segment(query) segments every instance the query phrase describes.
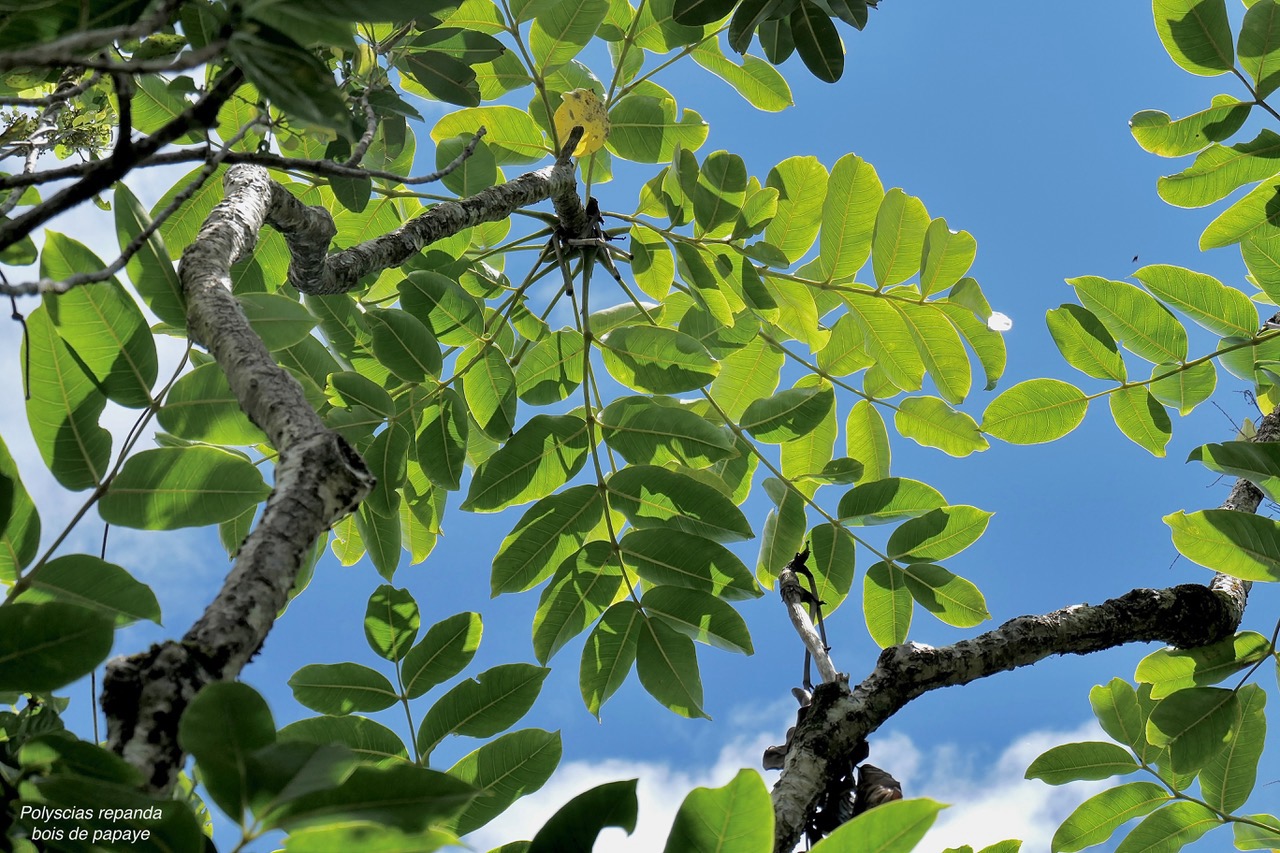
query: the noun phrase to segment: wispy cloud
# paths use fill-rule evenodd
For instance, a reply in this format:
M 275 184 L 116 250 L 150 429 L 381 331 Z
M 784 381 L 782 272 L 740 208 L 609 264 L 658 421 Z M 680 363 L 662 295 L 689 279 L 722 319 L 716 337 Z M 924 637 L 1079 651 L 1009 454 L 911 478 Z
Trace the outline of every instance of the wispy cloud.
M 1105 787 L 1107 783 L 1078 783 L 1057 788 L 1023 778 L 1027 766 L 1039 754 L 1055 744 L 1097 738 L 1102 734 L 1091 722 L 1072 731 L 1033 731 L 1015 739 L 992 762 L 984 763 L 975 752 L 957 743 L 921 749 L 909 736 L 898 732 L 876 735 L 874 763 L 891 771 L 903 784 L 908 796 L 924 796 L 951 804 L 918 848 L 924 852 L 968 843 L 976 848 L 1008 838 L 1023 838 L 1025 851 L 1046 849 L 1059 823 L 1084 799 Z M 530 838 L 553 813 L 576 794 L 608 781 L 638 777 L 639 819 L 635 833 L 628 837 L 615 828 L 602 833 L 595 849 L 612 853 L 651 853 L 662 850 L 675 815 L 686 794 L 696 786 L 717 787 L 726 784 L 743 767 L 758 769 L 762 752 L 792 720 L 793 710 L 780 704 L 765 710 L 733 714 L 730 725 L 731 733 L 715 762 L 708 766 L 677 766 L 671 763 L 602 758 L 592 762 L 575 761 L 564 764 L 546 787 L 516 804 L 491 824 L 466 839 L 477 850 L 488 850 L 510 841 Z M 766 783 L 772 785 L 777 773 L 766 773 Z

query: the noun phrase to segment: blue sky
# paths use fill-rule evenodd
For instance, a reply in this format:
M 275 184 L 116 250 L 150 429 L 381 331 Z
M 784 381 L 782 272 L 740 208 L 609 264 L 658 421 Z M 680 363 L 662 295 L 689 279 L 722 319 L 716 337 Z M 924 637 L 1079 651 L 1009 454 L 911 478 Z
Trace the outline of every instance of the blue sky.
M 974 274 L 994 307 L 1015 319 L 1002 389 L 1036 375 L 1063 378 L 1091 392 L 1103 387 L 1065 365 L 1045 329 L 1044 312 L 1074 297 L 1064 278 L 1087 274 L 1123 279 L 1144 263 L 1177 263 L 1240 286 L 1245 271 L 1235 248 L 1201 254 L 1196 239 L 1214 212 L 1171 209 L 1155 195 L 1155 180 L 1186 165 L 1149 156 L 1131 140 L 1126 121 L 1137 110 L 1155 108 L 1179 117 L 1204 108 L 1214 93 L 1245 94 L 1232 78 L 1196 79 L 1176 68 L 1160 47 L 1147 3 L 1088 2 L 1053 6 L 992 0 L 978 4 L 886 0 L 862 34 L 841 27 L 848 55 L 844 79 L 831 87 L 813 80 L 795 58 L 784 66 L 797 105 L 779 114 L 757 113 L 721 82 L 688 61 L 656 79 L 710 122 L 711 134 L 700 155 L 722 148 L 739 153 L 762 180 L 772 165 L 794 154 L 814 154 L 828 166 L 850 151 L 873 163 L 886 187 L 900 186 L 979 241 Z M 1155 459 L 1119 434 L 1101 400 L 1074 434 L 1047 446 L 1013 447 L 994 442 L 990 451 L 959 460 L 894 437 L 893 474 L 931 482 L 956 504 L 972 504 L 996 513 L 984 538 L 947 566 L 980 585 L 994 619 L 977 630 L 950 629 L 917 610 L 911 638 L 938 646 L 1015 617 L 1111 597 L 1134 587 L 1206 581 L 1209 572 L 1176 557 L 1161 515 L 1218 506 L 1231 484 L 1183 460 L 1197 444 L 1231 439 L 1235 423 L 1258 415 L 1238 392 L 1243 385 L 1220 371 L 1216 400 L 1176 423 L 1166 459 Z M 726 782 L 740 765 L 757 767 L 763 745 L 780 742 L 795 709 L 788 690 L 799 681 L 802 651 L 774 594 L 742 605 L 758 652 L 751 658 L 700 648 L 709 722 L 678 719 L 647 696 L 633 677 L 605 707 L 600 725 L 584 710 L 577 688 L 578 641 L 559 652 L 538 703 L 521 725 L 563 731 L 565 777 L 485 831 L 477 846 L 525 837 L 565 799 L 599 781 L 643 774 L 640 838 L 627 847 L 616 838 L 600 850 L 659 850 L 675 806 L 692 785 Z M 1055 824 L 1098 785 L 1058 789 L 1018 781 L 1028 761 L 1053 742 L 1090 736 L 1087 689 L 1114 676 L 1129 677 L 1145 649 L 1133 647 L 1090 657 L 1057 659 L 969 686 L 932 693 L 910 705 L 872 738 L 872 761 L 902 777 L 909 795 L 927 794 L 954 804 L 921 850 L 1028 834 L 1027 850 L 1045 849 Z M 423 566 L 400 568 L 394 582 L 411 590 L 422 605 L 424 625 L 466 609 L 484 613 L 486 638 L 468 676 L 499 663 L 534 660 L 529 635 L 536 593 L 489 599 L 489 562 L 522 509 L 477 517 L 457 511 L 454 497 L 439 546 Z M 283 682 L 303 664 L 352 660 L 377 667 L 360 627 L 366 598 L 382 581 L 367 562 L 345 569 L 326 556 L 306 594 L 293 603 L 243 678 L 268 696 L 279 725 L 310 714 L 295 702 Z M 113 530 L 110 558 L 140 571 L 165 606 L 166 628 L 133 627 L 118 635 L 115 653 L 131 653 L 162 637 L 180 635 L 219 586 L 226 558 L 211 532 L 145 535 Z M 854 600 L 828 623 L 836 665 L 857 681 L 873 666 L 876 654 Z M 4 433 L 46 517 L 46 528 L 74 502 L 55 494 L 11 411 Z M 1280 602 L 1275 590 L 1257 587 L 1245 627 L 1270 634 Z M 637 187 L 621 179 L 596 190 L 605 209 L 633 211 Z M 95 210 L 61 218 L 53 227 L 85 240 Z M 477 746 L 471 739 L 451 739 L 437 750 L 443 768 Z M 758 530 L 769 508 L 758 487 L 744 508 Z M 1264 757 L 1260 785 L 1280 775 L 1275 746 Z M 976 391 L 962 408 L 977 417 L 994 394 Z M 418 135 L 423 172 L 434 164 L 425 130 Z M 404 735 L 403 713 L 394 708 L 378 718 Z M 98 532 L 84 527 L 77 546 L 94 549 Z M 16 355 L 17 330 L 3 327 L 6 350 Z M 1192 335 L 1192 354 L 1205 353 L 1214 341 Z M 1191 849 L 1223 849 L 1217 834 Z M 754 566 L 757 541 L 737 549 Z M 173 177 L 150 176 L 157 196 Z M 12 370 L 3 391 L 16 400 Z M 1269 673 L 1259 680 L 1277 699 Z

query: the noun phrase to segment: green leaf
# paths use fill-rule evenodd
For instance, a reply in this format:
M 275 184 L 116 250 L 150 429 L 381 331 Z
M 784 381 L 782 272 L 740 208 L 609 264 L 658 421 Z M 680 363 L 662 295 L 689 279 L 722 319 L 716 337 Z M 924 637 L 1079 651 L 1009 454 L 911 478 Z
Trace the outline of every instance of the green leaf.
M 872 243 L 872 260 L 875 279 L 880 287 L 901 283 L 919 271 L 927 234 L 931 223 L 923 202 L 898 188 L 892 188 L 884 196 L 877 213 Z
M 936 218 L 930 223 L 924 241 L 921 265 L 921 295 L 925 296 L 945 290 L 958 282 L 970 268 L 976 255 L 976 241 L 968 231 L 952 231 L 944 218 Z
M 1235 736 L 1227 747 L 1216 754 L 1201 771 L 1199 778 L 1203 797 L 1210 806 L 1225 813 L 1235 812 L 1245 804 L 1256 783 L 1258 765 L 1265 741 L 1266 721 L 1265 709 L 1266 695 L 1262 688 L 1254 683 L 1240 687 Z
M 366 640 L 375 653 L 387 660 L 396 661 L 403 659 L 410 650 L 420 628 L 420 616 L 417 602 L 408 590 L 396 588 L 384 583 L 376 589 L 369 599 L 364 620 L 364 628 Z
M 1073 811 L 1055 832 L 1051 846 L 1052 853 L 1073 853 L 1106 841 L 1120 826 L 1137 817 L 1144 816 L 1170 800 L 1170 796 L 1162 786 L 1151 782 L 1132 782 L 1103 791 L 1087 799 Z
M 707 138 L 709 128 L 696 111 L 685 108 L 677 119 L 677 105 L 673 97 L 636 94 L 631 94 L 618 101 L 610 110 L 611 131 L 607 143 L 608 150 L 620 158 L 640 163 L 663 163 L 671 160 L 678 146 L 687 151 L 697 150 Z
M 709 593 L 731 600 L 758 597 L 760 593 L 749 571 L 739 558 L 723 546 L 704 538 L 672 529 L 650 528 L 630 530 L 620 541 L 621 553 L 627 565 L 648 583 L 682 587 Z
M 839 501 L 838 516 L 843 523 L 857 525 L 876 525 L 923 515 L 933 510 L 946 506 L 946 501 L 936 489 L 922 482 L 896 477 L 864 482 L 844 494 Z
M 648 588 L 641 599 L 641 606 L 650 617 L 657 616 L 681 633 L 696 641 L 729 651 L 749 655 L 754 653 L 746 623 L 733 607 L 709 593 L 691 589 L 660 585 Z
M 736 455 L 732 435 L 699 415 L 666 398 L 630 396 L 619 398 L 610 403 L 599 416 L 604 442 L 633 464 L 662 464 L 673 461 L 692 468 L 704 468 L 716 462 Z
M 578 550 L 600 520 L 604 507 L 603 495 L 596 485 L 584 485 L 569 488 L 540 500 L 527 510 L 510 534 L 503 540 L 493 561 L 491 587 L 493 594 L 525 591 L 550 576 L 563 560 Z
M 1109 395 L 1110 410 L 1119 429 L 1130 439 L 1156 457 L 1164 457 L 1165 448 L 1172 436 L 1172 425 L 1167 411 L 1146 388 L 1139 386 L 1131 386 L 1118 389 Z
M 956 627 L 969 628 L 991 618 L 982 594 L 975 585 L 938 565 L 929 563 L 915 563 L 901 568 L 902 576 L 913 599 L 946 624 Z
M 837 828 L 833 833 L 812 847 L 813 853 L 845 853 L 856 850 L 860 853 L 895 853 L 912 849 L 921 840 L 945 805 L 925 798 L 887 802 L 867 811 Z
M 588 637 L 582 653 L 579 678 L 580 688 L 587 710 L 598 718 L 603 704 L 623 683 L 636 659 L 640 625 L 644 618 L 636 604 L 629 600 L 623 600 L 609 607 Z
M 560 734 L 537 729 L 524 729 L 503 735 L 460 759 L 446 772 L 479 790 L 479 794 L 458 818 L 452 829 L 461 836 L 482 827 L 503 812 L 518 799 L 540 789 L 552 775 L 559 763 L 562 751 Z
M 1231 245 L 1247 239 L 1268 240 L 1280 233 L 1280 204 L 1276 201 L 1280 193 L 1280 181 L 1271 179 L 1264 181 L 1221 213 L 1203 231 L 1199 243 L 1202 251 Z
M 450 388 L 445 388 L 424 407 L 416 440 L 416 457 L 426 474 L 435 485 L 448 490 L 459 489 L 465 460 L 468 426 L 466 406 L 457 392 Z
M 807 523 L 803 494 L 774 477 L 764 481 L 764 489 L 777 508 L 770 510 L 763 527 L 755 577 L 765 586 L 771 586 L 782 569 L 802 547 Z
M 970 391 L 972 378 L 968 356 L 958 332 L 944 313 L 934 306 L 905 303 L 892 303 L 893 307 L 902 315 L 926 370 L 944 399 L 954 404 L 962 402 Z
M 439 51 L 429 50 L 419 50 L 404 54 L 395 64 L 413 81 L 419 84 L 426 93 L 440 101 L 465 107 L 479 107 L 481 96 L 475 73 L 471 66 L 457 58 Z
M 1276 168 L 1275 159 L 1280 152 L 1280 136 L 1264 128 L 1254 140 L 1229 146 L 1214 144 L 1199 154 L 1193 164 L 1181 172 L 1158 179 L 1157 190 L 1162 199 L 1171 204 L 1188 208 L 1205 206 L 1225 198 L 1241 186 L 1263 180 L 1275 174 Z
M 0 609 L 0 690 L 19 692 L 46 692 L 62 687 L 93 671 L 110 653 L 114 635 L 113 619 L 101 613 L 63 602 L 48 602 L 38 604 L 10 603 Z
M 741 349 L 734 351 L 720 361 L 720 370 L 710 388 L 711 396 L 730 418 L 738 419 L 752 402 L 767 396 L 775 390 L 779 382 L 781 367 L 786 356 L 757 336 Z
M 1238 42 L 1239 63 L 1255 82 L 1254 88 L 1258 99 L 1262 99 L 1280 87 L 1280 8 L 1274 0 L 1259 0 L 1250 6 L 1243 19 Z
M 1180 774 L 1198 770 L 1225 747 L 1234 734 L 1239 715 L 1237 694 L 1228 689 L 1209 687 L 1194 687 L 1178 691 L 1161 700 L 1152 711 L 1146 727 L 1147 738 L 1153 745 L 1168 748 L 1170 765 Z
M 825 199 L 828 193 L 828 175 L 824 166 L 814 156 L 799 156 L 786 159 L 771 169 L 765 184 L 779 192 L 777 212 L 765 229 L 765 240 L 780 250 L 792 264 L 808 252 L 817 236 L 824 217 Z
M 538 696 L 543 682 L 550 670 L 528 664 L 517 663 L 500 665 L 487 670 L 475 678 L 463 681 L 451 689 L 430 708 L 418 729 L 417 742 L 419 751 L 427 757 L 448 734 L 478 737 L 489 737 L 508 728 L 524 716 Z
M 1081 780 L 1100 780 L 1137 771 L 1139 767 L 1128 749 L 1112 743 L 1091 741 L 1065 744 L 1053 747 L 1036 758 L 1026 771 L 1025 778 L 1042 780 L 1051 785 L 1059 785 Z
M 99 511 L 106 522 L 128 527 L 165 530 L 219 523 L 234 518 L 266 498 L 270 491 L 257 468 L 241 455 L 208 446 L 190 446 L 153 449 L 135 454 L 129 458 L 99 502 Z
M 402 533 L 398 512 L 388 515 L 382 515 L 366 505 L 361 505 L 355 516 L 356 527 L 376 570 L 385 580 L 390 580 L 398 567 L 402 552 Z
M 360 716 L 351 715 L 342 717 L 326 716 L 302 719 L 286 726 L 277 733 L 279 741 L 299 741 L 321 745 L 339 745 L 347 747 L 362 761 L 378 764 L 388 759 L 408 759 L 406 747 L 395 732 L 376 722 Z
M 149 236 L 126 264 L 128 275 L 139 295 L 155 315 L 162 321 L 181 328 L 186 325 L 186 309 L 182 286 L 163 240 L 158 231 Z M 114 191 L 114 212 L 117 237 L 122 249 L 152 224 L 151 217 L 132 192 L 123 182 L 117 182 Z
M 863 603 L 864 618 L 871 637 L 882 649 L 905 642 L 912 618 L 913 600 L 901 568 L 882 561 L 871 566 L 864 578 Z
M 1269 641 L 1257 632 L 1242 632 L 1209 645 L 1191 649 L 1163 648 L 1149 654 L 1138 665 L 1134 679 L 1152 685 L 1151 698 L 1160 699 L 1186 687 L 1213 685 L 1220 682 L 1232 674 L 1266 658 L 1271 652 Z
M 673 329 L 637 325 L 616 327 L 600 338 L 605 365 L 611 375 L 623 385 L 638 391 L 659 394 L 677 393 L 701 388 L 716 378 L 721 366 L 697 340 Z
M 696 787 L 685 797 L 676 816 L 663 853 L 746 853 L 770 849 L 773 839 L 774 814 L 768 792 L 759 773 L 753 770 L 741 769 L 730 782 L 719 788 Z
M 209 684 L 197 694 L 182 715 L 178 734 L 180 746 L 195 758 L 203 785 L 212 798 L 226 814 L 238 820 L 248 806 L 253 784 L 260 781 L 249 776 L 251 757 L 254 752 L 276 741 L 275 725 L 266 701 L 249 685 L 233 682 Z
M 446 774 L 405 763 L 393 763 L 384 767 L 360 766 L 339 786 L 307 794 L 285 803 L 275 820 L 277 827 L 291 829 L 301 826 L 363 821 L 408 832 L 418 832 L 455 816 L 474 798 L 475 792 L 470 786 Z
M 442 343 L 453 346 L 468 346 L 485 338 L 485 327 L 483 305 L 478 299 L 463 289 L 457 281 L 435 271 L 413 271 L 398 284 L 402 308 L 428 326 L 432 334 Z
M 1274 816 L 1265 814 L 1258 814 L 1248 816 L 1253 820 L 1270 828 L 1265 829 L 1257 826 L 1238 822 L 1233 824 L 1235 848 L 1242 850 L 1272 849 L 1280 844 L 1280 820 Z
M 581 333 L 571 329 L 560 329 L 532 346 L 516 368 L 515 373 L 517 394 L 521 400 L 534 405 L 545 405 L 563 400 L 580 385 L 583 373 L 583 339 Z
M 1013 444 L 1031 444 L 1051 442 L 1071 432 L 1081 423 L 1087 410 L 1088 400 L 1078 388 L 1062 381 L 1051 379 L 1034 379 L 1020 383 L 1005 391 L 989 404 L 984 413 L 981 427 L 984 432 Z
M 1273 500 L 1280 498 L 1280 443 L 1234 441 L 1222 444 L 1206 444 L 1192 450 L 1186 461 L 1199 461 L 1211 470 L 1221 474 L 1247 478 Z
M 1166 805 L 1143 819 L 1116 848 L 1116 853 L 1135 853 L 1160 850 L 1176 851 L 1193 842 L 1222 823 L 1217 816 L 1200 804 L 1188 801 L 1181 801 Z
M 1254 303 L 1240 291 L 1226 286 L 1213 277 L 1179 267 L 1166 265 L 1149 265 L 1135 272 L 1134 276 L 1157 297 L 1190 317 L 1198 324 L 1219 336 L 1235 336 L 1249 338 L 1256 334 L 1259 327 L 1259 315 Z M 1276 136 L 1277 144 L 1280 151 L 1280 136 Z
M 512 436 L 510 440 L 476 469 L 466 498 L 460 509 L 475 512 L 492 512 L 547 496 L 570 480 L 583 466 L 590 450 L 589 433 L 586 422 L 581 417 L 537 415 Z
M 1091 707 L 1103 730 L 1116 741 L 1129 745 L 1143 761 L 1152 762 L 1158 755 L 1159 750 L 1154 749 L 1145 738 L 1145 719 L 1134 688 L 1122 679 L 1114 678 L 1106 685 L 1097 685 L 1090 690 Z
M 318 320 L 300 302 L 278 293 L 245 293 L 237 297 L 253 330 L 260 336 L 268 349 L 274 351 L 291 347 L 310 335 Z
M 523 110 L 505 105 L 494 105 L 459 110 L 448 113 L 437 122 L 431 132 L 431 139 L 437 142 L 463 134 L 470 137 L 482 126 L 486 128 L 484 142 L 499 165 L 523 165 L 536 162 L 544 157 L 548 151 L 542 132 L 529 114 Z M 405 305 L 406 310 L 413 310 Z
M 227 46 L 228 55 L 244 72 L 247 79 L 278 108 L 308 124 L 344 131 L 348 121 L 343 98 L 328 67 L 311 52 L 277 30 L 255 21 L 253 27 L 236 28 Z
M 1228 139 L 1242 126 L 1249 115 L 1252 104 L 1226 95 L 1214 96 L 1210 109 L 1174 121 L 1164 112 L 1147 110 L 1137 113 L 1130 119 L 1130 129 L 1137 142 L 1148 152 L 1166 157 L 1179 157 L 1202 149 L 1212 143 Z
M 862 480 L 871 481 L 887 478 L 889 474 L 891 453 L 883 418 L 870 401 L 860 400 L 852 407 L 845 426 L 846 450 L 848 457 L 862 464 Z
M 804 0 L 800 0 L 789 19 L 790 27 L 796 49 L 805 65 L 814 76 L 827 83 L 833 83 L 841 78 L 844 68 L 844 47 L 833 23 L 827 13 L 815 3 Z
M 479 646 L 482 634 L 482 622 L 479 614 L 472 612 L 462 612 L 449 617 L 433 625 L 419 642 L 405 655 L 402 666 L 402 678 L 406 697 L 417 698 L 460 672 L 470 662 Z
M 834 388 L 825 381 L 817 385 L 793 388 L 751 403 L 741 416 L 739 425 L 759 441 L 767 443 L 782 443 L 799 438 L 811 432 L 828 416 L 835 404 Z
M 859 326 L 865 350 L 896 387 L 906 391 L 913 391 L 921 388 L 925 367 L 915 336 L 907 324 L 904 314 L 898 311 L 885 300 L 871 294 L 846 294 L 845 297 L 852 315 Z
M 887 553 L 891 559 L 934 560 L 945 559 L 959 553 L 979 539 L 993 514 L 971 506 L 957 505 L 938 508 L 906 521 L 889 537 Z
M 716 151 L 708 156 L 698 171 L 697 182 L 691 193 L 695 220 L 704 232 L 714 232 L 723 225 L 736 222 L 745 198 L 747 186 L 747 173 L 745 164 L 740 156 L 724 151 Z
M 615 600 L 623 581 L 622 569 L 608 541 L 592 541 L 560 564 L 547 587 L 543 590 L 533 621 L 533 641 L 535 656 L 543 665 L 563 646 L 593 623 Z
M 989 444 L 981 434 L 977 424 L 969 415 L 951 408 L 946 402 L 934 397 L 912 397 L 902 400 L 895 414 L 895 426 L 902 436 L 911 439 L 924 446 L 936 448 L 952 456 L 963 457 L 988 448 Z
M 691 54 L 697 64 L 724 80 L 755 108 L 767 112 L 778 112 L 793 104 L 791 91 L 784 77 L 771 65 L 758 57 L 750 55 L 743 56 L 741 65 L 726 57 L 715 40 L 700 42 Z M 728 6 L 733 6 L 733 0 L 729 0 Z
M 828 617 L 843 603 L 851 588 L 855 570 L 856 543 L 850 533 L 837 523 L 828 522 L 816 525 L 809 532 L 811 555 L 810 569 L 813 574 L 817 597 L 822 603 L 824 612 Z
M 1178 552 L 1192 561 L 1207 568 L 1245 580 L 1260 581 L 1280 581 L 1280 524 L 1270 519 L 1231 510 L 1205 510 L 1188 514 L 1182 511 L 1165 516 L 1163 520 L 1172 529 L 1173 543 Z
M 161 427 L 176 436 L 187 440 L 230 445 L 253 445 L 267 442 L 264 433 L 247 418 L 230 388 L 221 367 L 215 363 L 206 363 L 180 378 L 165 397 L 165 403 L 156 414 Z
M 572 0 L 568 2 L 554 2 L 540 5 L 529 35 L 529 46 L 534 58 L 539 75 L 545 76 L 575 57 L 593 37 L 608 13 L 609 0 Z
M 302 667 L 288 681 L 296 700 L 306 707 L 324 714 L 341 715 L 361 711 L 365 712 L 382 710 L 394 704 L 397 698 L 396 691 L 386 677 L 371 668 L 355 663 L 313 664 Z
M 1187 356 L 1187 340 L 1186 331 L 1167 309 L 1148 294 L 1129 284 L 1090 276 L 1068 279 L 1086 308 L 1092 312 L 1121 345 L 1140 357 L 1154 363 L 1184 361 Z
M 736 4 L 736 0 L 675 0 L 672 10 L 672 19 L 679 24 L 689 26 L 699 26 L 716 22 L 727 16 Z
M 439 377 L 442 365 L 440 350 L 435 338 L 429 329 L 413 315 L 398 309 L 381 309 L 365 313 L 372 331 L 372 346 L 375 357 L 397 377 L 407 382 L 420 383 L 430 377 L 434 379 Z
M 574 853 L 591 850 L 601 830 L 606 827 L 618 827 L 629 835 L 635 830 L 638 808 L 636 793 L 636 779 L 603 784 L 576 796 L 557 811 L 536 834 L 523 853 Z
M 72 554 L 58 557 L 38 567 L 26 577 L 26 588 L 16 601 L 37 603 L 54 600 L 77 605 L 110 617 L 117 627 L 131 624 L 141 618 L 160 624 L 161 612 L 158 602 L 150 587 L 136 579 L 120 566 L 86 554 Z
M 0 581 L 8 583 L 15 579 L 18 571 L 26 567 L 36 556 L 39 550 L 41 528 L 40 519 L 34 503 L 24 485 L 16 464 L 2 438 L 0 438 L 0 494 L 8 508 L 0 517 L 3 521 L 0 537 Z
M 464 365 L 475 362 L 462 378 L 462 394 L 469 405 L 472 418 L 485 434 L 497 441 L 506 441 L 513 434 L 517 405 L 515 377 L 503 352 L 496 346 L 478 342 L 458 355 L 459 364 Z
M 367 377 L 353 371 L 344 371 L 331 374 L 328 378 L 329 390 L 326 397 L 336 405 L 352 408 L 362 406 L 378 414 L 383 418 L 390 419 L 396 414 L 396 408 L 387 391 Z
M 690 718 L 708 717 L 702 709 L 703 693 L 693 641 L 661 619 L 643 618 L 639 625 L 636 663 L 637 673 L 645 690 L 667 708 L 678 715 Z
M 1217 372 L 1212 362 L 1207 361 L 1197 365 L 1184 368 L 1174 364 L 1162 364 L 1154 366 L 1152 372 L 1153 380 L 1148 387 L 1154 397 L 1164 405 L 1176 408 L 1183 417 L 1210 397 L 1216 386 Z
M 113 277 L 108 281 L 78 286 L 65 293 L 45 296 L 42 301 L 58 334 L 110 400 L 139 409 L 152 401 L 150 390 L 157 377 L 158 363 L 155 344 L 145 318 L 133 299 Z M 74 274 L 102 269 L 105 265 L 87 247 L 56 232 L 47 232 L 45 246 L 41 253 L 41 276 L 61 281 Z
M 878 211 L 885 196 L 883 186 L 873 166 L 854 154 L 847 154 L 836 161 L 831 171 L 821 217 L 819 267 L 827 281 L 841 280 L 856 274 L 862 267 L 871 253 L 872 239 Z
M 1165 49 L 1176 64 L 1188 72 L 1202 76 L 1215 76 L 1233 69 L 1235 56 L 1231 29 L 1224 0 L 1153 0 L 1153 10 L 1157 32 Z
M 606 482 L 611 507 L 623 513 L 631 524 L 637 528 L 668 527 L 717 541 L 738 541 L 752 538 L 754 534 L 743 513 L 720 491 L 686 474 L 654 466 L 632 464 L 611 475 Z
M 24 386 L 32 393 L 27 402 L 27 419 L 41 457 L 58 483 L 74 492 L 102 483 L 111 458 L 111 433 L 96 424 L 106 406 L 106 398 L 58 336 L 45 305 L 27 315 L 26 345 L 32 358 L 24 361 Z
M 1127 380 L 1127 373 L 1123 359 L 1112 336 L 1094 314 L 1082 306 L 1068 303 L 1047 312 L 1046 322 L 1051 335 L 1063 357 L 1071 366 L 1093 378 L 1113 380 L 1122 383 Z
M 380 515 L 387 516 L 398 513 L 400 496 L 396 490 L 403 485 L 407 474 L 407 461 L 410 439 L 407 429 L 397 422 L 378 434 L 363 455 L 377 483 L 362 505 Z

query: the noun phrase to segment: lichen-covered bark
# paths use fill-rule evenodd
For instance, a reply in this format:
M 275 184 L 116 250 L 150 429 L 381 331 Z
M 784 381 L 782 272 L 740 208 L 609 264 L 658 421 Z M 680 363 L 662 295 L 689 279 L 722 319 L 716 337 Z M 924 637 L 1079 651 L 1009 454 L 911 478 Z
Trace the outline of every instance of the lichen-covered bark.
M 507 218 L 519 207 L 554 198 L 557 210 L 582 210 L 571 159 L 575 136 L 555 164 L 464 200 L 439 204 L 392 233 L 330 256 L 327 249 L 335 228 L 326 210 L 303 206 L 259 166 L 232 167 L 225 177 L 226 193 L 182 257 L 180 275 L 188 305 L 188 325 L 193 341 L 206 347 L 224 373 L 243 410 L 277 449 L 274 486 L 260 522 L 246 539 L 220 592 L 183 638 L 108 664 L 101 701 L 107 719 L 109 746 L 143 772 L 153 792 L 168 792 L 185 758 L 177 737 L 180 715 L 201 688 L 213 682 L 234 679 L 263 644 L 314 541 L 358 505 L 375 483 L 366 465 L 340 435 L 326 428 L 291 375 L 280 367 L 248 323 L 230 288 L 230 265 L 251 251 L 265 223 L 282 232 L 293 254 L 289 280 L 303 293 L 334 293 L 353 288 L 362 276 L 401 264 L 427 244 L 482 222 Z
M 1134 642 L 1162 642 L 1178 648 L 1193 648 L 1215 642 L 1236 632 L 1246 608 L 1250 584 L 1219 573 L 1206 585 L 1187 584 L 1164 589 L 1135 589 L 1098 605 L 1076 605 L 1046 614 L 1016 617 L 994 630 L 941 649 L 913 642 L 884 650 L 872 672 L 852 688 L 844 676 L 829 680 L 814 689 L 812 704 L 790 737 L 782 770 L 772 792 L 775 817 L 775 853 L 792 853 L 823 789 L 848 763 L 864 740 L 912 700 L 938 688 L 965 684 L 981 678 L 1033 664 L 1057 654 L 1086 654 Z M 1222 508 L 1254 513 L 1263 495 L 1250 481 L 1239 479 Z M 1280 412 L 1279 408 L 1263 418 L 1254 441 L 1280 440 Z M 795 590 L 780 589 L 786 606 L 795 621 Z M 806 647 L 812 640 L 801 630 Z M 791 586 L 799 589 L 793 574 Z

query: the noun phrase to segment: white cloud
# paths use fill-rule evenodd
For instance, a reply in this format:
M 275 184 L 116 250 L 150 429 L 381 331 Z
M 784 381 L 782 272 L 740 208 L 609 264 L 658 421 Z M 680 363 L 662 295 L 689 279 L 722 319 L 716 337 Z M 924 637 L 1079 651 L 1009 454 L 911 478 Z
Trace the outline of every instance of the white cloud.
M 991 763 L 983 763 L 974 751 L 953 743 L 923 749 L 899 731 L 875 735 L 873 762 L 898 777 L 908 796 L 930 797 L 950 805 L 917 849 L 927 852 L 970 843 L 975 849 L 1008 838 L 1023 838 L 1025 850 L 1046 850 L 1057 826 L 1084 799 L 1108 785 L 1104 782 L 1055 787 L 1022 778 L 1029 763 L 1044 750 L 1061 743 L 1099 738 L 1101 733 L 1093 722 L 1072 731 L 1033 731 L 1016 739 Z M 649 853 L 662 850 L 677 809 L 689 791 L 698 786 L 715 787 L 728 783 L 741 767 L 758 769 L 762 752 L 793 720 L 793 709 L 777 704 L 771 708 L 731 715 L 731 735 L 714 764 L 704 767 L 675 767 L 672 763 L 605 758 L 592 762 L 573 761 L 563 765 L 544 789 L 519 801 L 493 823 L 466 838 L 472 847 L 483 852 L 515 839 L 529 839 L 556 810 L 577 794 L 608 781 L 638 778 L 639 818 L 636 831 L 629 837 L 614 828 L 602 833 L 595 849 L 612 853 Z M 778 774 L 767 773 L 766 781 L 771 787 Z

